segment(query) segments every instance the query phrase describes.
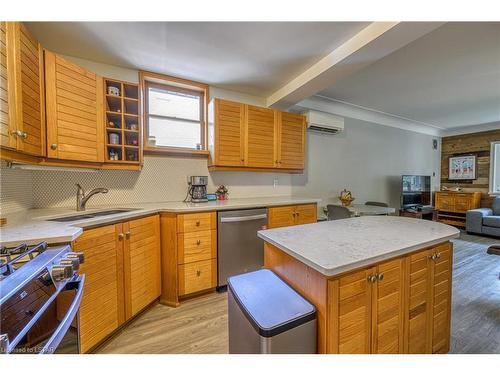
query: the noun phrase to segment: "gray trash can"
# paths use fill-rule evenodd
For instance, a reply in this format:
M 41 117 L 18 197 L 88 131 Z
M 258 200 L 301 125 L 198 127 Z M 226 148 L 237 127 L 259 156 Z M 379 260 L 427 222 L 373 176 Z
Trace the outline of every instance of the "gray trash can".
M 306 300 L 270 270 L 263 269 L 256 271 L 235 276 L 228 278 L 228 309 L 229 331 L 229 354 L 299 353 L 303 354 L 316 353 L 316 308 Z

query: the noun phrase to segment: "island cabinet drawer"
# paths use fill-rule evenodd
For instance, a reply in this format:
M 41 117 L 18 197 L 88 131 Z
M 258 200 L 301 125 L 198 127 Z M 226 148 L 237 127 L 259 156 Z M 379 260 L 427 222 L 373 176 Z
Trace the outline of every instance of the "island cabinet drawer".
M 216 259 L 210 259 L 186 264 L 178 266 L 178 277 L 179 275 L 178 285 L 179 295 L 182 296 L 213 288 L 216 286 L 216 280 L 217 272 Z
M 178 233 L 178 264 L 182 264 L 211 259 L 216 258 L 217 248 L 217 235 L 215 230 L 183 233 Z
M 178 233 L 182 233 L 212 230 L 216 229 L 216 212 L 206 212 L 204 213 L 183 214 L 177 215 L 177 223 Z

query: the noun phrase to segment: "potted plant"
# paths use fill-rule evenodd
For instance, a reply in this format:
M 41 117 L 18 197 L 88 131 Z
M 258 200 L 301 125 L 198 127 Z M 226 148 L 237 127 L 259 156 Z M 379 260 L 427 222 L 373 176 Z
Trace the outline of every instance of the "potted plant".
M 223 185 L 219 185 L 215 193 L 217 195 L 217 199 L 220 200 L 225 200 L 227 195 L 228 195 L 228 188 Z

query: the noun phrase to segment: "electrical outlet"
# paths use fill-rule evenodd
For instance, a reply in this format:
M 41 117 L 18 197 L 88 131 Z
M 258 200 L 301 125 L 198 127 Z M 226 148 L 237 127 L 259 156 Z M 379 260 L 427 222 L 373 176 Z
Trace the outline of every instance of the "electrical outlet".
M 276 188 L 278 185 L 278 180 L 276 177 L 273 181 L 273 188 Z

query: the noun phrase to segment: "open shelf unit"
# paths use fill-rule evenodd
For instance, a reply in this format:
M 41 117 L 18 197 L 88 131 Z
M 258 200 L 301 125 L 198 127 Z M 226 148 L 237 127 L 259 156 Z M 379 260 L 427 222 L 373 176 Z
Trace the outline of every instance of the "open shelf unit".
M 140 115 L 140 106 L 139 85 L 134 83 L 107 78 L 104 79 L 105 101 L 105 140 L 106 150 L 105 157 L 107 163 L 134 164 L 140 164 L 142 161 L 142 151 Z

